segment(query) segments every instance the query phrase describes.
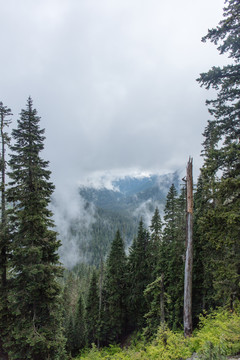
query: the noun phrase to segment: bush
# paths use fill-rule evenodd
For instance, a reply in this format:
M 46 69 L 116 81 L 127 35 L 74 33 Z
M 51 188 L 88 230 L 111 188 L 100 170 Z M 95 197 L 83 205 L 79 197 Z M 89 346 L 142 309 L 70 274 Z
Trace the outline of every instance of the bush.
M 235 312 L 232 312 L 225 309 L 221 309 L 217 310 L 206 316 L 206 314 L 200 316 L 200 322 L 199 327 L 200 329 L 195 331 L 191 339 L 190 348 L 192 352 L 197 352 L 201 353 L 212 346 L 217 351 L 216 349 L 222 353 L 222 355 L 230 355 L 235 354 L 240 351 L 240 313 L 237 308 Z
M 225 353 L 225 352 L 221 346 L 214 346 L 211 342 L 207 342 L 204 344 L 204 348 L 199 352 L 199 359 L 202 360 L 225 360 L 227 359 Z
M 234 355 L 240 351 L 240 307 L 238 307 L 234 313 L 225 309 L 220 309 L 208 315 L 204 314 L 200 316 L 200 320 L 199 329 L 195 330 L 192 337 L 185 339 L 182 332 L 174 332 L 165 327 L 160 327 L 154 340 L 150 343 L 146 343 L 138 336 L 135 341 L 132 338 L 132 345 L 127 349 L 122 349 L 116 345 L 112 345 L 99 351 L 94 344 L 91 350 L 84 351 L 76 360 L 149 360 L 182 360 L 186 359 L 196 352 L 201 360 L 222 360 L 226 359 L 226 355 Z

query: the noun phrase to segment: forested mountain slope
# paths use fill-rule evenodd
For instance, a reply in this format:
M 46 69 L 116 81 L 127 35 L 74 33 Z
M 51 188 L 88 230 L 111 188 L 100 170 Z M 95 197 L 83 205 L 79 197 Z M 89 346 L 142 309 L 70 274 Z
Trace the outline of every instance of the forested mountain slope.
M 67 254 L 68 244 L 73 243 L 81 257 L 81 260 L 90 264 L 98 265 L 102 259 L 104 259 L 109 250 L 109 247 L 118 229 L 122 232 L 126 248 L 130 245 L 136 235 L 140 217 L 143 217 L 144 222 L 149 225 L 155 209 L 157 205 L 161 211 L 164 207 L 166 197 L 172 182 L 178 190 L 180 186 L 179 174 L 177 172 L 163 175 L 154 175 L 136 178 L 129 176 L 121 179 L 113 180 L 111 189 L 105 187 L 97 188 L 93 186 L 83 186 L 79 188 L 79 202 L 84 200 L 84 210 L 92 219 L 87 227 L 83 220 L 73 219 L 69 221 L 67 234 L 61 233 L 61 228 L 58 230 L 64 246 L 61 248 L 63 263 Z M 74 262 L 66 261 L 66 265 L 71 268 L 77 261 Z

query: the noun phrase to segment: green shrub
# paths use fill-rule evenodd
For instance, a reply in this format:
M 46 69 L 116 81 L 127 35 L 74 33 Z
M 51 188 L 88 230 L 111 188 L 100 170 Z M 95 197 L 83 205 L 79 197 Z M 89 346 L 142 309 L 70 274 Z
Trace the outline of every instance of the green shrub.
M 182 332 L 174 332 L 165 327 L 159 327 L 156 337 L 151 343 L 145 343 L 139 334 L 132 339 L 132 345 L 127 349 L 122 349 L 116 345 L 112 345 L 99 351 L 94 344 L 91 350 L 84 351 L 76 360 L 150 360 L 184 360 L 191 356 L 195 351 L 201 360 L 222 360 L 226 359 L 226 355 L 233 355 L 240 351 L 240 312 L 238 307 L 234 313 L 225 309 L 220 309 L 208 315 L 204 314 L 200 316 L 200 320 L 199 329 L 195 330 L 192 337 L 185 339 Z
M 178 332 L 174 332 L 168 329 L 162 329 L 160 328 L 157 334 L 156 338 L 151 345 L 146 348 L 147 359 L 169 360 L 182 359 L 186 358 L 192 354 L 188 348 L 188 340 L 187 342 L 182 333 Z
M 211 343 L 215 349 L 220 348 L 223 354 L 231 355 L 236 353 L 240 351 L 240 314 L 238 310 L 234 312 L 229 311 L 225 309 L 219 309 L 206 316 L 206 314 L 200 316 L 200 329 L 195 331 L 191 340 L 190 344 L 190 348 L 192 352 L 200 352 L 204 349 Z
M 206 342 L 204 345 L 203 349 L 199 352 L 199 359 L 202 360 L 226 360 L 227 358 L 225 354 L 226 352 L 222 346 L 215 346 L 210 342 Z

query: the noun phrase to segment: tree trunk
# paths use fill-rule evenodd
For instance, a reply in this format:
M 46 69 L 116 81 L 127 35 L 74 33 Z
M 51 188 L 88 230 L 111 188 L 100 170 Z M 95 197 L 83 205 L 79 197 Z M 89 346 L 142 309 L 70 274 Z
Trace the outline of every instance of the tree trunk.
M 190 158 L 188 163 L 187 170 L 187 179 L 186 177 L 187 185 L 187 221 L 186 244 L 186 253 L 185 266 L 184 289 L 184 336 L 186 337 L 192 335 L 192 278 L 193 256 L 193 190 L 192 167 L 192 158 Z

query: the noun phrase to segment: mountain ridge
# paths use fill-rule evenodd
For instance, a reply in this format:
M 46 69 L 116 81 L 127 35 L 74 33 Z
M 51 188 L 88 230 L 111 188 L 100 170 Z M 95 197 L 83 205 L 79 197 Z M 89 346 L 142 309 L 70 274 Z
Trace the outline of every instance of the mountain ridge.
M 92 185 L 86 186 L 86 185 L 79 188 L 79 193 L 87 202 L 94 203 L 95 206 L 109 210 L 119 210 L 128 208 L 131 210 L 142 202 L 150 199 L 163 203 L 166 197 L 168 190 L 173 182 L 178 191 L 180 182 L 178 172 L 168 173 L 170 174 L 158 175 L 154 174 L 147 177 L 140 177 L 142 178 L 128 176 L 112 181 L 113 188 L 109 189 L 106 187 L 96 188 Z
M 68 219 L 67 223 L 64 223 L 66 216 L 62 213 L 60 225 L 58 230 L 62 239 L 61 258 L 64 264 L 70 268 L 77 264 L 77 258 L 79 253 L 79 262 L 85 262 L 97 266 L 107 255 L 117 230 L 119 230 L 128 249 L 137 233 L 139 221 L 142 218 L 147 228 L 150 224 L 155 208 L 158 207 L 162 217 L 165 204 L 166 196 L 173 182 L 178 191 L 180 187 L 180 177 L 178 172 L 161 175 L 153 175 L 141 177 L 133 177 L 129 176 L 119 179 L 114 179 L 111 184 L 108 182 L 109 187 L 91 185 L 78 187 L 78 196 L 75 200 L 81 204 L 82 213 L 75 217 Z M 62 233 L 61 228 L 64 230 Z

